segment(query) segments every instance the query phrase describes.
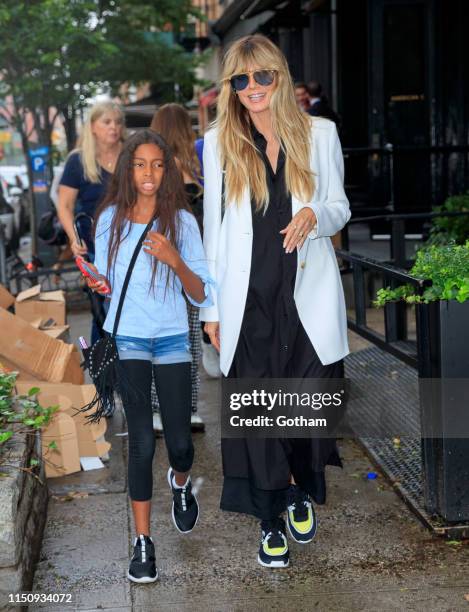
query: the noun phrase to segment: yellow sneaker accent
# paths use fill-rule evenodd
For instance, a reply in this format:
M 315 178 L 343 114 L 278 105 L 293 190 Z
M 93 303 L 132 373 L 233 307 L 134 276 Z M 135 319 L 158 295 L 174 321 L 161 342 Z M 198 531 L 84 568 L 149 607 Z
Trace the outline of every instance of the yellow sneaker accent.
M 296 530 L 300 533 L 306 533 L 312 529 L 313 523 L 313 516 L 311 508 L 308 508 L 308 518 L 304 521 L 299 522 L 294 520 L 294 515 L 293 511 L 289 511 L 289 518 L 291 523 Z
M 263 549 L 264 551 L 267 555 L 276 556 L 282 555 L 286 553 L 288 549 L 288 545 L 287 545 L 283 547 L 269 548 L 268 546 L 268 542 L 264 542 L 263 545 Z

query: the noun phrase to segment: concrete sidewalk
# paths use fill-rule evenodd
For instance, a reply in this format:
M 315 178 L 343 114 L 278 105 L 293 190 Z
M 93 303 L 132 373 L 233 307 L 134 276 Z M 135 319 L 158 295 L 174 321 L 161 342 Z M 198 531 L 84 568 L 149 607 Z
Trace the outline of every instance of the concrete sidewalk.
M 41 558 L 36 571 L 34 593 L 73 593 L 74 605 L 30 606 L 30 610 L 91 610 L 205 612 L 274 610 L 279 611 L 378 611 L 399 610 L 428 612 L 469 610 L 469 543 L 454 544 L 435 538 L 420 524 L 381 476 L 375 481 L 366 480 L 367 471 L 374 469 L 360 448 L 353 441 L 343 441 L 340 446 L 345 469 L 328 468 L 329 495 L 326 505 L 317 508 L 320 524 L 316 539 L 306 547 L 291 543 L 291 565 L 286 570 L 269 570 L 256 563 L 259 534 L 258 522 L 249 517 L 221 512 L 218 507 L 221 488 L 220 446 L 216 382 L 203 378 L 199 410 L 207 425 L 207 433 L 194 435 L 196 454 L 192 477 L 204 479 L 199 496 L 201 514 L 197 529 L 185 538 L 174 529 L 170 516 L 171 498 L 165 478 L 167 459 L 163 439 L 158 440 L 154 466 L 155 478 L 152 534 L 155 541 L 160 579 L 152 585 L 131 585 L 125 577 L 130 553 L 133 530 L 126 486 L 126 438 L 115 434 L 125 432 L 125 423 L 120 413 L 110 420 L 107 438 L 112 444 L 111 458 L 105 469 L 48 481 L 52 494 Z M 87 317 L 72 316 L 73 338 L 87 325 Z

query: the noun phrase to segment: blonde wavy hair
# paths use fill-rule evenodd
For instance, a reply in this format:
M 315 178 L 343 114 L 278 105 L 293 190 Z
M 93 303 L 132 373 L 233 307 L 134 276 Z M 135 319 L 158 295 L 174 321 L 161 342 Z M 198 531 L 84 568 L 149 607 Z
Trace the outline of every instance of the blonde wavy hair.
M 311 131 L 311 120 L 309 115 L 299 110 L 295 98 L 293 84 L 286 59 L 278 47 L 264 36 L 256 34 L 244 37 L 234 42 L 224 57 L 220 93 L 218 98 L 217 115 L 214 125 L 218 128 L 218 135 L 222 164 L 225 170 L 225 187 L 228 201 L 232 200 L 239 204 L 245 187 L 249 187 L 257 210 L 266 209 L 269 202 L 265 165 L 257 152 L 252 135 L 249 113 L 239 100 L 230 83 L 230 77 L 255 69 L 276 70 L 275 89 L 272 94 L 270 107 L 272 118 L 272 127 L 286 156 L 285 173 L 287 190 L 302 201 L 311 201 L 314 191 L 314 176 L 310 167 Z
M 179 104 L 175 103 L 169 103 L 160 107 L 155 113 L 152 120 L 150 128 L 160 134 L 168 144 L 172 150 L 173 154 L 179 163 L 182 171 L 191 177 L 194 183 L 200 184 L 201 176 L 201 171 L 200 164 L 195 149 L 195 134 L 192 128 L 191 119 L 187 110 Z
M 92 124 L 106 113 L 118 115 L 122 122 L 122 126 L 121 140 L 123 141 L 126 137 L 124 113 L 120 105 L 111 101 L 100 102 L 91 107 L 89 111 L 80 136 L 78 140 L 77 147 L 73 152 L 79 152 L 83 166 L 85 178 L 92 183 L 101 183 L 101 173 L 99 164 L 97 158 L 97 150 L 95 138 L 92 131 Z

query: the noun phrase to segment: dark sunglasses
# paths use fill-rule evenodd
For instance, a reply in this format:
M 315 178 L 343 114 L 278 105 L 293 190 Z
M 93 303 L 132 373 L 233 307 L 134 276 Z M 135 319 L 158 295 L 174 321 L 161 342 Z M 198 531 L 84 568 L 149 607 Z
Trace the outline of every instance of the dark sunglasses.
M 235 75 L 230 79 L 231 86 L 234 91 L 240 91 L 245 89 L 249 84 L 249 75 L 252 74 L 254 79 L 256 83 L 262 86 L 269 86 L 274 82 L 276 70 L 258 70 L 251 72 Z

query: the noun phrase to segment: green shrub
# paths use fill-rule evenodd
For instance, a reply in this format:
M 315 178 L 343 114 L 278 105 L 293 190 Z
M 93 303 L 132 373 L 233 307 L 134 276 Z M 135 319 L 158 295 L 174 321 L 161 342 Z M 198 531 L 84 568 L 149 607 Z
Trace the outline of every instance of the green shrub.
M 424 289 L 422 295 L 416 294 L 416 288 L 409 284 L 403 285 L 393 289 L 389 287 L 378 290 L 374 305 L 378 307 L 384 306 L 387 302 L 403 300 L 410 304 L 419 303 L 427 303 L 440 300 L 455 300 L 463 302 L 469 299 L 469 239 L 465 244 L 433 245 L 424 247 L 417 251 L 416 260 L 410 272 L 415 278 L 432 281 L 432 285 Z
M 469 236 L 469 213 L 468 215 L 457 217 L 437 217 L 432 220 L 432 227 L 430 231 L 429 244 L 447 244 L 454 243 L 463 245 Z M 469 212 L 469 192 L 465 194 L 452 196 L 447 199 L 442 206 L 433 208 L 435 212 Z
M 31 388 L 27 396 L 19 396 L 15 394 L 15 384 L 17 376 L 16 372 L 7 373 L 0 371 L 0 464 L 5 463 L 5 456 L 7 447 L 6 442 L 12 438 L 15 433 L 32 433 L 49 423 L 53 414 L 58 408 L 57 406 L 45 408 L 41 407 L 34 396 L 39 392 L 39 388 Z M 31 465 L 37 465 L 37 460 L 32 460 Z

